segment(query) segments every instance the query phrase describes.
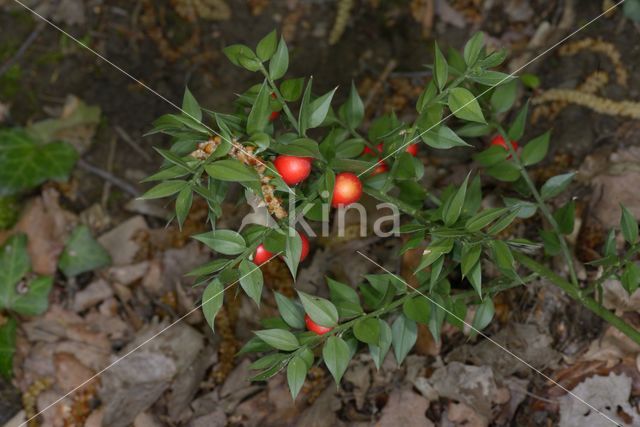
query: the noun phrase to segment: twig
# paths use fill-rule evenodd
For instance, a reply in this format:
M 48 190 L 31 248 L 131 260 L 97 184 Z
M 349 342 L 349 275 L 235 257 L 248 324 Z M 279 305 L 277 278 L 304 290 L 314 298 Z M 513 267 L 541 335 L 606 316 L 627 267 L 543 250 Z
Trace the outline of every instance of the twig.
M 13 57 L 6 61 L 0 68 L 0 77 L 4 74 L 12 67 L 16 64 L 41 33 L 47 23 L 41 20 L 22 44 L 16 52 Z
M 151 161 L 152 160 L 151 156 L 138 145 L 136 143 L 132 138 L 123 128 L 119 126 L 115 126 L 114 129 L 119 136 L 133 149 L 139 154 L 147 161 Z
M 101 178 L 110 182 L 117 187 L 135 197 L 139 197 L 140 192 L 129 183 L 125 181 L 102 169 L 90 164 L 82 159 L 78 159 L 77 165 L 84 170 L 93 174 Z
M 391 73 L 397 65 L 397 61 L 391 59 L 387 64 L 377 81 L 371 89 L 364 103 L 365 112 L 369 106 L 376 96 L 381 89 L 384 83 L 388 78 Z
M 108 154 L 107 159 L 107 172 L 112 174 L 113 170 L 113 164 L 115 156 L 115 152 L 117 137 L 113 136 L 110 141 Z M 106 179 L 103 186 L 103 190 L 101 198 L 101 204 L 103 208 L 107 208 L 108 199 L 110 195 L 112 183 Z

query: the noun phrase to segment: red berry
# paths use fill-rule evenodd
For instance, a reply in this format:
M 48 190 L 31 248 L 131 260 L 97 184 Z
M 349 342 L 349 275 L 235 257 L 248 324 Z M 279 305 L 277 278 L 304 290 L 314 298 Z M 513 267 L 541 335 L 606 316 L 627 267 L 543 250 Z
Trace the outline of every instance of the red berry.
M 310 247 L 309 246 L 309 242 L 308 238 L 304 233 L 298 232 L 299 235 L 301 239 L 302 245 L 300 258 L 300 262 L 303 262 L 306 258 L 308 256 Z
M 406 152 L 410 153 L 412 156 L 416 157 L 418 153 L 418 144 L 411 144 L 406 148 Z
M 274 165 L 286 184 L 291 185 L 297 184 L 305 180 L 309 175 L 311 171 L 311 158 L 307 157 L 299 157 L 284 155 L 280 155 L 274 160 Z
M 378 153 L 375 153 L 369 146 L 365 145 L 363 150 L 362 155 L 377 155 L 383 152 L 383 147 L 384 149 L 383 143 L 379 143 L 376 147 Z
M 307 327 L 308 330 L 313 332 L 317 334 L 318 335 L 322 335 L 332 330 L 334 328 L 326 327 L 319 325 L 312 320 L 308 314 L 305 314 L 305 323 Z
M 278 119 L 280 115 L 280 112 L 278 111 L 272 111 L 269 117 L 269 121 L 272 122 Z
M 344 172 L 336 176 L 332 202 L 331 201 L 333 207 L 345 206 L 358 201 L 362 194 L 362 184 L 359 178 L 354 173 Z
M 277 94 L 276 96 L 275 92 L 271 92 L 271 94 L 270 94 L 272 99 L 276 99 L 277 98 Z
M 491 141 L 490 144 L 493 146 L 500 146 L 502 147 L 506 150 L 508 150 L 508 147 L 506 143 L 504 138 L 500 135 L 496 135 Z M 515 151 L 518 149 L 518 145 L 517 141 L 511 141 L 511 145 Z
M 257 265 L 261 265 L 266 262 L 270 260 L 273 256 L 273 253 L 269 252 L 264 246 L 265 245 L 261 244 L 256 248 L 255 254 L 254 252 L 253 262 Z
M 380 161 L 370 174 L 370 176 L 374 176 L 383 173 L 387 172 L 389 170 L 389 166 L 385 163 L 382 161 Z

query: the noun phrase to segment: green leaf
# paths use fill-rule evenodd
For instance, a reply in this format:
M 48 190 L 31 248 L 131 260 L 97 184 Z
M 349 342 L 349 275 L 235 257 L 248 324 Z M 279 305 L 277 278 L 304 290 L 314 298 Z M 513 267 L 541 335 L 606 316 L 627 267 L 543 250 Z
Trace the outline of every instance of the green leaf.
M 528 166 L 533 165 L 543 160 L 548 151 L 550 138 L 550 132 L 545 132 L 545 133 L 535 138 L 527 143 L 522 150 L 520 157 L 524 166 Z
M 289 326 L 295 329 L 305 329 L 304 310 L 299 305 L 283 295 L 275 291 L 275 297 L 277 306 L 281 317 Z
M 478 213 L 466 221 L 465 226 L 466 229 L 471 232 L 476 232 L 480 230 L 508 211 L 508 208 L 489 208 L 491 209 L 484 210 Z
M 546 181 L 543 185 L 540 192 L 543 199 L 548 199 L 556 196 L 564 191 L 568 187 L 572 180 L 575 175 L 574 172 L 564 174 L 555 176 Z
M 279 154 L 283 154 L 300 157 L 311 157 L 317 159 L 322 159 L 323 157 L 319 149 L 317 142 L 308 138 L 298 138 L 286 143 L 277 143 L 271 146 L 271 150 Z
M 287 367 L 287 378 L 288 384 L 292 398 L 295 399 L 302 387 L 305 381 L 308 368 L 307 364 L 302 358 L 298 356 L 294 356 L 289 363 Z
M 431 308 L 428 300 L 421 296 L 416 296 L 406 300 L 403 305 L 403 313 L 407 318 L 419 323 L 428 324 L 430 316 Z
M 493 302 L 490 298 L 485 298 L 481 304 L 478 307 L 474 316 L 472 325 L 475 331 L 480 331 L 489 325 L 494 316 L 495 310 Z
M 276 30 L 272 30 L 269 34 L 259 41 L 256 48 L 256 53 L 258 57 L 262 61 L 266 61 L 270 59 L 275 53 L 278 41 Z
M 559 228 L 559 231 L 563 234 L 569 235 L 573 232 L 574 228 L 575 207 L 575 203 L 572 199 L 562 207 L 556 210 L 553 214 L 553 216 L 557 223 Z
M 276 80 L 284 76 L 288 68 L 289 64 L 289 58 L 288 49 L 285 40 L 281 37 L 277 48 L 275 53 L 271 59 L 269 66 L 269 75 L 271 79 Z
M 624 288 L 629 294 L 633 294 L 637 290 L 640 285 L 640 266 L 634 262 L 627 262 L 625 266 L 624 265 L 624 270 L 621 276 L 621 282 Z
M 342 338 L 332 335 L 327 340 L 322 351 L 324 362 L 335 380 L 336 384 L 339 384 L 347 368 L 351 358 L 351 353 L 348 345 Z
M 491 96 L 490 101 L 492 107 L 495 113 L 502 113 L 509 110 L 513 105 L 516 99 L 517 95 L 517 81 L 513 80 L 503 85 L 501 85 L 494 90 Z
M 4 245 L 0 248 L 0 308 L 8 309 L 12 307 L 14 299 L 17 297 L 16 284 L 31 270 L 31 264 L 27 249 L 27 237 L 23 234 L 16 234 L 7 240 Z
M 285 351 L 292 351 L 297 349 L 300 345 L 295 335 L 288 331 L 281 329 L 266 329 L 268 330 L 255 331 L 254 333 L 265 342 L 274 348 Z
M 484 167 L 491 167 L 501 163 L 505 161 L 508 157 L 508 153 L 502 147 L 493 145 L 488 148 L 473 156 L 474 160 Z
M 236 255 L 241 253 L 246 250 L 246 243 L 242 235 L 232 230 L 215 230 L 208 232 L 195 235 L 192 237 L 215 251 L 225 255 Z
M 448 79 L 448 64 L 446 59 L 439 48 L 437 43 L 435 43 L 434 54 L 434 75 L 438 88 L 440 92 L 444 89 Z
M 263 132 L 265 129 L 269 122 L 269 116 L 271 111 L 270 102 L 270 90 L 265 80 L 261 86 L 247 119 L 247 134 L 251 135 L 257 132 Z
M 442 218 L 446 226 L 450 226 L 456 223 L 461 214 L 462 208 L 464 204 L 468 182 L 470 174 L 470 172 L 465 179 L 463 183 L 450 200 L 450 202 L 446 204 L 442 212 Z
M 493 235 L 499 233 L 509 226 L 518 215 L 518 210 L 515 210 L 504 216 L 499 220 L 492 225 L 487 231 L 488 234 Z
M 482 265 L 479 260 L 470 270 L 467 275 L 467 279 L 471 284 L 476 292 L 477 292 L 478 296 L 482 297 Z
M 220 280 L 216 278 L 209 283 L 205 289 L 202 296 L 202 302 L 201 306 L 205 319 L 213 332 L 215 329 L 214 321 L 217 314 L 222 306 L 224 298 L 224 289 Z
M 262 293 L 263 283 L 263 278 L 262 271 L 254 263 L 247 260 L 248 259 L 244 259 L 240 262 L 239 269 L 240 277 L 239 281 L 241 286 L 245 292 L 257 305 L 259 308 Z
M 420 264 L 416 269 L 416 273 L 417 272 L 427 267 L 435 262 L 443 255 L 448 253 L 452 250 L 453 246 L 453 239 L 445 238 L 444 239 L 434 240 L 427 248 L 424 252 Z
M 561 245 L 558 236 L 554 232 L 546 230 L 540 230 L 539 233 L 543 242 L 545 253 L 550 256 L 554 256 L 558 255 L 561 251 Z
M 424 142 L 431 147 L 438 149 L 447 149 L 462 146 L 471 146 L 458 136 L 453 130 L 446 126 L 442 125 L 435 131 L 429 131 L 421 135 Z
M 334 304 L 329 300 L 307 294 L 301 291 L 297 291 L 305 311 L 315 323 L 321 326 L 328 327 L 335 327 L 338 322 L 338 311 Z
M 428 326 L 430 331 L 436 342 L 439 342 L 441 333 L 441 329 L 445 319 L 447 313 L 443 309 L 445 303 L 442 297 L 438 294 L 432 294 L 431 307 L 431 315 Z
M 378 318 L 378 322 L 380 326 L 380 332 L 379 341 L 378 345 L 369 344 L 369 350 L 377 369 L 381 367 L 385 357 L 391 347 L 392 341 L 392 332 L 390 326 L 384 321 Z
M 48 276 L 39 276 L 26 285 L 27 289 L 26 293 L 15 295 L 9 308 L 22 315 L 29 316 L 35 316 L 43 314 L 48 309 L 48 298 L 53 285 L 53 278 Z
M 345 318 L 357 316 L 362 314 L 363 310 L 360 304 L 359 296 L 354 289 L 347 285 L 336 281 L 330 278 L 327 278 L 327 283 L 329 288 L 331 301 L 336 305 L 340 317 L 344 317 Z
M 238 160 L 232 159 L 223 159 L 215 162 L 209 165 L 205 166 L 205 170 L 210 177 L 223 181 L 238 182 L 258 182 L 259 178 L 256 171 L 246 166 Z
M 302 94 L 303 89 L 304 85 L 304 78 L 296 78 L 283 81 L 280 86 L 280 91 L 282 96 L 286 101 L 290 102 L 294 102 L 298 100 Z
M 364 140 L 357 138 L 353 138 L 341 142 L 336 144 L 335 150 L 335 156 L 339 158 L 352 158 L 359 157 L 362 152 L 364 148 Z
M 472 269 L 478 262 L 480 258 L 482 251 L 482 244 L 472 244 L 464 243 L 463 246 L 461 258 L 461 270 L 463 277 L 467 276 Z
M 520 169 L 517 164 L 509 160 L 505 160 L 498 163 L 492 166 L 487 169 L 487 174 L 501 181 L 508 182 L 513 182 L 517 181 L 520 177 L 521 173 Z
M 337 87 L 325 94 L 319 97 L 310 103 L 309 110 L 310 113 L 308 121 L 308 128 L 314 128 L 320 126 L 325 119 L 331 105 L 331 101 L 335 92 L 337 89 Z
M 481 123 L 487 123 L 484 117 L 480 106 L 477 100 L 469 90 L 459 87 L 449 89 L 448 105 L 450 110 L 451 110 L 452 114 L 461 119 Z
M 255 54 L 253 52 L 248 46 L 240 44 L 236 44 L 225 47 L 223 50 L 223 52 L 232 63 L 237 66 L 242 67 L 241 59 L 247 60 L 248 59 L 255 58 Z
M 180 230 L 181 230 L 191 208 L 193 199 L 193 194 L 191 188 L 185 187 L 179 192 L 177 197 L 175 206 L 176 216 L 179 226 Z
M 621 209 L 622 211 L 620 223 L 623 236 L 626 241 L 630 244 L 634 244 L 638 239 L 638 223 L 633 215 L 625 206 L 621 205 Z
M 14 317 L 9 317 L 4 324 L 0 326 L 0 373 L 4 378 L 8 380 L 12 377 L 13 357 L 16 347 L 16 338 L 17 322 Z
M 285 248 L 285 253 L 284 260 L 290 271 L 294 280 L 295 280 L 300 259 L 302 251 L 302 241 L 300 236 L 293 228 L 288 228 L 288 232 L 286 233 Z
M 185 88 L 185 92 L 183 98 L 182 108 L 182 112 L 191 118 L 197 121 L 202 121 L 202 111 L 197 101 L 193 95 L 188 88 Z
M 403 315 L 399 315 L 393 323 L 391 328 L 392 332 L 392 344 L 394 349 L 394 353 L 398 364 L 401 364 L 409 352 L 413 347 L 417 340 L 417 326 L 415 322 L 407 318 Z
M 510 274 L 515 272 L 515 261 L 511 252 L 511 251 L 506 243 L 500 240 L 492 240 L 489 244 L 492 250 L 492 257 L 497 266 L 503 273 Z
M 364 343 L 375 345 L 379 345 L 380 333 L 380 325 L 378 319 L 369 317 L 360 319 L 356 322 L 353 328 L 353 332 L 355 337 L 360 341 Z
M 69 144 L 65 142 L 53 142 L 46 144 L 38 144 L 23 131 L 17 130 L 0 130 L 0 196 L 10 195 L 34 188 L 48 180 L 63 181 L 67 179 L 78 157 L 76 150 Z
M 528 101 L 519 112 L 516 118 L 511 126 L 508 131 L 508 139 L 511 141 L 515 141 L 521 139 L 524 133 L 528 111 Z
M 623 9 L 624 15 L 630 19 L 640 23 L 640 1 L 636 0 L 628 0 L 623 4 Z M 618 7 L 618 4 L 615 4 L 614 7 Z
M 162 198 L 170 196 L 180 192 L 182 190 L 188 186 L 188 184 L 186 181 L 178 180 L 169 180 L 160 183 L 155 186 L 142 195 L 140 199 L 144 200 Z
M 298 121 L 299 123 L 299 131 L 301 136 L 305 135 L 306 131 L 309 127 L 309 120 L 311 113 L 310 105 L 311 101 L 311 91 L 313 83 L 313 77 L 310 77 L 308 81 L 302 97 L 299 113 Z
M 484 35 L 482 32 L 478 32 L 467 42 L 464 48 L 463 54 L 464 60 L 466 64 L 469 68 L 476 64 L 480 56 L 482 49 L 484 45 Z
M 94 239 L 89 228 L 83 224 L 74 229 L 59 260 L 59 266 L 62 271 L 67 277 L 71 277 L 109 265 L 111 263 L 111 259 L 107 251 Z
M 492 87 L 499 86 L 512 81 L 516 78 L 506 73 L 488 70 L 485 70 L 478 74 L 472 75 L 470 78 L 471 80 L 486 86 L 490 86 Z
M 354 83 L 352 80 L 349 96 L 344 106 L 344 117 L 347 124 L 350 129 L 356 129 L 361 123 L 364 117 L 364 105 L 358 93 Z

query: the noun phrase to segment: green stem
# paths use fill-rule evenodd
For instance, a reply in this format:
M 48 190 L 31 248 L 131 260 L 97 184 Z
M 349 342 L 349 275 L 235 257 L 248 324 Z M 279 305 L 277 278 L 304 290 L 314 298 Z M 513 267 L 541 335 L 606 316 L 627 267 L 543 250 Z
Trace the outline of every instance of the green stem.
M 598 316 L 619 330 L 636 343 L 640 345 L 640 332 L 621 318 L 605 308 L 578 288 L 548 268 L 520 252 L 514 251 L 514 256 L 518 262 L 532 271 L 547 279 L 560 288 L 572 298 L 578 301 L 584 306 Z
M 579 284 L 572 255 L 563 234 L 561 233 L 558 225 L 547 205 L 542 198 L 535 185 L 531 179 L 526 169 L 512 145 L 510 143 L 506 143 L 508 149 L 511 154 L 513 160 L 517 165 L 520 171 L 520 174 L 526 183 L 534 198 L 538 207 L 547 221 L 551 226 L 559 241 L 563 255 L 567 263 L 572 284 L 577 288 Z M 508 135 L 500 124 L 495 123 L 496 127 L 503 137 L 505 141 L 510 141 Z
M 293 126 L 297 133 L 301 133 L 299 131 L 298 123 L 293 114 L 274 81 L 269 75 L 265 67 L 262 65 L 260 70 L 266 79 L 272 91 L 276 96 L 276 97 L 281 104 L 284 111 L 286 115 L 292 126 Z

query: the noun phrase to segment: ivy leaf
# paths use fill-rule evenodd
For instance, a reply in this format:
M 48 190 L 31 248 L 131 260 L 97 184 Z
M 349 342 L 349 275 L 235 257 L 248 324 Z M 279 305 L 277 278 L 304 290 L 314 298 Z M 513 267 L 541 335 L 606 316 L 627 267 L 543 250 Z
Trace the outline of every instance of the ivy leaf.
M 65 142 L 53 142 L 46 144 L 38 144 L 23 131 L 17 130 L 0 130 L 0 196 L 10 195 L 33 188 L 48 180 L 63 181 L 67 179 L 78 157 L 76 150 L 69 144 Z
M 206 320 L 212 331 L 215 331 L 215 318 L 222 306 L 224 297 L 224 289 L 220 280 L 217 278 L 212 280 L 205 289 L 202 296 L 202 302 L 201 307 Z
M 533 165 L 543 160 L 546 155 L 548 151 L 550 138 L 550 132 L 545 132 L 545 133 L 535 138 L 527 143 L 524 147 L 520 156 L 522 163 L 526 166 Z
M 300 345 L 296 337 L 291 332 L 281 329 L 266 329 L 268 330 L 255 331 L 254 333 L 265 342 L 274 348 L 285 351 L 292 351 L 297 349 Z
M 188 88 L 185 88 L 185 92 L 183 98 L 182 109 L 183 113 L 195 120 L 200 122 L 202 119 L 202 111 L 199 104 L 193 95 Z
M 401 315 L 396 318 L 391 328 L 392 332 L 392 344 L 394 349 L 394 353 L 398 364 L 401 364 L 411 349 L 415 344 L 417 340 L 417 324 L 403 315 Z
M 555 176 L 546 181 L 543 185 L 540 192 L 543 199 L 548 199 L 556 196 L 564 191 L 568 187 L 572 180 L 575 175 L 574 172 L 564 174 Z
M 377 369 L 380 369 L 385 358 L 388 352 L 391 347 L 392 341 L 392 332 L 390 326 L 384 321 L 378 318 L 378 322 L 380 326 L 380 330 L 379 343 L 376 345 L 369 344 L 369 350 Z
M 111 263 L 111 259 L 108 253 L 95 239 L 92 235 L 90 229 L 85 225 L 80 225 L 74 229 L 59 260 L 59 266 L 62 271 L 68 278 L 109 265 Z
M 330 327 L 336 327 L 338 320 L 338 313 L 337 309 L 333 303 L 326 299 L 310 295 L 298 290 L 298 294 L 303 305 L 305 311 L 315 323 L 321 326 Z
M 254 263 L 247 260 L 248 259 L 244 259 L 240 262 L 239 269 L 240 277 L 239 281 L 241 286 L 248 296 L 260 307 L 263 284 L 263 278 L 262 271 Z
M 304 316 L 304 310 L 297 304 L 288 298 L 277 292 L 275 292 L 276 303 L 281 317 L 289 326 L 295 329 L 304 329 L 305 325 Z
M 622 233 L 625 240 L 630 244 L 634 244 L 638 239 L 638 223 L 635 218 L 633 214 L 625 207 L 621 205 L 622 214 L 621 215 L 621 221 L 620 221 Z
M 27 292 L 23 294 L 16 294 L 10 308 L 17 313 L 28 316 L 36 316 L 44 313 L 48 307 L 48 298 L 53 285 L 53 278 L 48 276 L 39 276 L 31 281 L 27 286 L 28 288 Z
M 215 230 L 208 232 L 195 235 L 192 237 L 215 251 L 225 255 L 236 255 L 242 253 L 246 248 L 246 243 L 242 235 L 232 230 Z
M 378 319 L 369 317 L 360 319 L 356 322 L 353 328 L 353 332 L 355 337 L 360 341 L 367 344 L 378 345 L 380 336 L 380 325 Z
M 302 358 L 298 356 L 294 356 L 289 363 L 287 367 L 287 378 L 288 384 L 292 398 L 295 399 L 302 387 L 306 378 L 308 367 L 306 363 Z
M 481 123 L 487 123 L 484 117 L 480 106 L 477 100 L 469 90 L 459 87 L 450 89 L 449 93 L 448 102 L 449 109 L 451 110 L 452 114 L 461 119 Z
M 287 46 L 285 40 L 281 37 L 277 48 L 269 64 L 269 75 L 271 79 L 276 80 L 284 76 L 288 68 L 289 64 L 289 55 Z
M 9 317 L 5 323 L 0 328 L 0 373 L 4 378 L 8 380 L 12 377 L 13 357 L 16 346 L 16 338 L 17 322 L 14 317 Z
M 322 351 L 324 362 L 331 373 L 337 385 L 339 384 L 347 368 L 351 358 L 351 352 L 348 344 L 341 338 L 332 335 L 327 340 Z

